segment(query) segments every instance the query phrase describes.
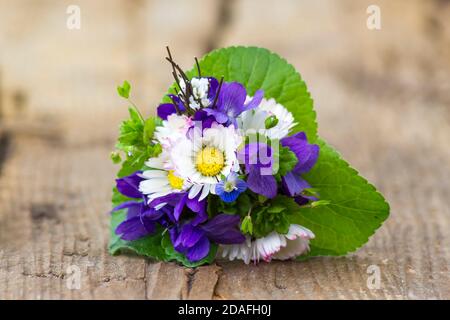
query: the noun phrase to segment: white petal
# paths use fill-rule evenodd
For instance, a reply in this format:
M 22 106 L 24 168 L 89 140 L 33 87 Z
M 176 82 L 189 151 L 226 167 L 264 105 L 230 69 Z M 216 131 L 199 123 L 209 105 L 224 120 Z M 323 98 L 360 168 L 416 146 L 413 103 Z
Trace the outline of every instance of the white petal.
M 189 199 L 192 199 L 196 197 L 201 190 L 202 189 L 202 185 L 193 185 L 190 190 L 188 196 Z
M 164 181 L 157 179 L 153 179 L 151 180 L 147 180 L 141 181 L 140 186 L 139 184 L 139 189 L 142 193 L 147 194 L 163 191 L 169 190 L 170 191 L 171 189 L 167 182 L 168 181 Z
M 309 241 L 299 237 L 300 238 L 298 238 L 294 240 L 288 240 L 286 246 L 284 247 L 279 251 L 275 254 L 273 256 L 274 259 L 284 260 L 296 257 L 308 251 L 309 247 L 308 243 Z
M 155 199 L 156 199 L 163 196 L 167 195 L 173 192 L 173 191 L 168 189 L 166 190 L 149 194 L 147 197 L 148 199 L 148 203 L 149 203 Z
M 163 161 L 162 157 L 157 157 L 155 158 L 151 158 L 145 162 L 145 165 L 151 168 L 162 169 L 163 169 Z
M 158 170 L 145 170 L 141 175 L 142 177 L 146 179 L 157 178 L 166 178 L 167 180 L 167 173 L 166 171 Z
M 203 187 L 201 194 L 198 200 L 199 201 L 201 201 L 207 197 L 210 191 L 211 187 L 211 185 L 209 184 L 205 184 Z

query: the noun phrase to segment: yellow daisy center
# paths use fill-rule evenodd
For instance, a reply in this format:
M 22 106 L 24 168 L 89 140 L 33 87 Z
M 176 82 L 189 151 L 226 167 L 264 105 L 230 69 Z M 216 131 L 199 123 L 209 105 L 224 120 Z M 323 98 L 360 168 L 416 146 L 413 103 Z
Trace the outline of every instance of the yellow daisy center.
M 179 177 L 174 174 L 174 170 L 169 170 L 168 173 L 168 179 L 170 186 L 174 189 L 182 189 L 184 181 L 183 179 Z
M 205 147 L 197 154 L 195 163 L 197 169 L 201 174 L 205 176 L 209 176 L 209 177 L 218 175 L 224 167 L 224 156 L 223 152 L 213 147 Z

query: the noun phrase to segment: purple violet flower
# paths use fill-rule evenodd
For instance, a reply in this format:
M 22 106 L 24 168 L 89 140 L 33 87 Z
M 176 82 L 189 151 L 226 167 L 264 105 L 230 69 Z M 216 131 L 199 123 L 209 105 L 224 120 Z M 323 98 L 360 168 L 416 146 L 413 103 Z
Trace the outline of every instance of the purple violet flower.
M 256 91 L 252 100 L 245 105 L 247 94 L 245 87 L 241 84 L 237 82 L 232 82 L 230 83 L 223 83 L 218 96 L 217 105 L 213 108 L 207 108 L 203 109 L 210 115 L 214 116 L 217 122 L 226 125 L 233 124 L 236 128 L 236 118 L 244 111 L 256 108 L 262 100 L 264 94 L 262 90 Z
M 186 109 L 183 103 L 179 97 L 175 95 L 171 94 L 167 95 L 172 99 L 173 103 L 169 103 L 161 104 L 157 107 L 157 115 L 163 120 L 167 120 L 168 116 L 177 112 L 176 108 L 174 104 L 175 103 L 180 111 L 184 112 Z
M 127 215 L 125 220 L 117 226 L 115 233 L 120 236 L 121 239 L 129 241 L 138 239 L 152 233 L 156 230 L 156 223 L 164 223 L 163 217 L 167 212 L 167 208 L 163 210 L 158 210 L 149 207 L 146 203 L 144 195 L 139 192 L 139 183 L 144 179 L 140 177 L 141 170 L 122 178 L 116 179 L 116 186 L 118 191 L 122 194 L 130 198 L 140 199 L 142 200 L 133 200 L 127 201 L 115 207 L 111 212 L 113 212 L 124 209 L 127 209 Z
M 182 213 L 185 208 L 186 207 L 195 214 L 195 216 L 191 223 L 194 225 L 197 225 L 206 221 L 208 217 L 206 211 L 206 199 L 199 201 L 198 199 L 200 195 L 192 199 L 189 199 L 188 192 L 180 193 L 172 193 L 155 199 L 148 205 L 153 208 L 157 208 L 164 204 L 163 208 L 167 205 L 173 209 L 169 215 L 173 223 L 178 223 L 180 219 Z
M 228 203 L 236 200 L 240 194 L 246 190 L 247 186 L 246 182 L 238 178 L 237 174 L 235 172 L 231 172 L 228 176 L 217 184 L 215 189 L 216 193 L 223 201 Z
M 198 225 L 194 225 L 190 222 L 187 223 L 181 226 L 175 226 L 169 230 L 170 236 L 175 250 L 186 255 L 187 259 L 192 262 L 199 261 L 208 255 L 211 241 L 218 244 L 239 244 L 244 242 L 246 238 L 239 230 L 238 226 L 241 218 L 237 215 L 219 214 L 205 223 Z
M 247 185 L 249 189 L 258 194 L 260 194 L 268 198 L 274 198 L 277 194 L 277 182 L 272 172 L 273 158 L 273 152 L 271 147 L 264 143 L 249 143 L 238 153 L 238 158 L 240 162 L 245 164 L 245 171 L 248 175 L 247 180 Z
M 316 200 L 316 197 L 307 197 L 300 195 L 303 190 L 312 187 L 300 175 L 309 171 L 310 171 L 317 161 L 319 153 L 319 146 L 315 144 L 309 144 L 305 133 L 303 132 L 296 133 L 298 134 L 281 139 L 281 144 L 283 147 L 287 147 L 296 155 L 298 162 L 292 171 L 288 172 L 282 179 L 282 187 L 284 192 L 288 195 L 295 198 L 298 204 L 303 204 L 311 200 Z

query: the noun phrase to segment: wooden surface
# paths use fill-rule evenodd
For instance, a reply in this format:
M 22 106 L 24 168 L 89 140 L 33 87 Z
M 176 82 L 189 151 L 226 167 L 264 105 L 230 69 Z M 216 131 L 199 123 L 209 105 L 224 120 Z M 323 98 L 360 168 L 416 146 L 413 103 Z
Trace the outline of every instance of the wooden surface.
M 445 0 L 418 1 L 294 1 L 245 0 L 225 1 L 79 1 L 82 17 L 82 30 L 67 30 L 66 25 L 66 8 L 72 1 L 0 0 L 0 186 L 0 299 L 251 299 L 450 299 L 449 253 L 450 201 L 450 2 Z M 108 159 L 117 135 L 118 124 L 126 113 L 126 105 L 116 96 L 115 86 L 126 78 L 132 83 L 134 99 L 146 115 L 150 115 L 170 81 L 169 67 L 163 61 L 165 44 L 170 45 L 179 62 L 189 68 L 193 58 L 212 48 L 237 44 L 264 46 L 286 57 L 302 74 L 314 98 L 321 135 L 339 150 L 348 161 L 380 189 L 391 205 L 391 216 L 365 247 L 353 254 L 339 258 L 317 258 L 304 262 L 277 262 L 247 266 L 241 263 L 220 261 L 215 265 L 187 270 L 174 264 L 156 263 L 134 256 L 110 257 L 107 252 L 110 190 L 117 169 Z M 366 7 L 375 2 L 381 7 L 382 30 L 372 32 L 366 28 Z M 380 267 L 381 285 L 380 289 L 369 289 L 367 269 L 372 265 Z M 78 290 L 67 285 L 73 266 L 80 269 L 81 285 Z

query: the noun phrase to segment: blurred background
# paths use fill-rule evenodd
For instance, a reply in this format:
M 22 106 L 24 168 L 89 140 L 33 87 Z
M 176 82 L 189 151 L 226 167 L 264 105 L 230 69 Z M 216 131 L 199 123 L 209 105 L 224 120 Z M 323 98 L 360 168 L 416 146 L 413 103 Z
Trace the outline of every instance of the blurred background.
M 259 296 L 255 286 L 238 292 L 232 284 L 248 278 L 248 272 L 233 264 L 222 266 L 212 296 L 230 298 L 282 298 L 286 293 L 292 298 L 449 298 L 449 269 L 450 123 L 450 0 L 341 0 L 300 1 L 296 0 L 99 0 L 0 0 L 0 298 L 93 298 L 116 297 L 119 287 L 131 297 L 140 297 L 141 280 L 149 266 L 142 266 L 142 260 L 109 257 L 106 252 L 110 190 L 117 169 L 108 158 L 117 138 L 119 122 L 127 115 L 127 104 L 116 94 L 116 87 L 126 79 L 132 84 L 132 98 L 146 116 L 151 115 L 171 81 L 170 69 L 165 60 L 165 46 L 169 45 L 177 61 L 189 70 L 195 56 L 200 57 L 211 49 L 233 45 L 251 45 L 265 47 L 283 56 L 297 68 L 307 85 L 315 102 L 320 135 L 341 152 L 344 158 L 381 190 L 391 205 L 391 217 L 365 248 L 346 260 L 322 260 L 299 266 L 282 265 L 287 287 L 283 290 L 266 289 Z M 67 265 L 92 263 L 96 266 L 85 283 L 88 289 L 79 291 L 65 291 L 63 283 Z M 381 292 L 362 291 L 366 264 L 383 265 L 385 286 Z M 380 30 L 367 27 L 369 5 L 379 6 L 381 19 Z M 310 278 L 327 280 L 314 284 L 305 279 L 288 281 L 299 269 Z M 73 6 L 79 9 L 80 28 L 70 29 L 67 21 L 73 17 Z M 262 278 L 276 271 L 265 266 L 258 269 Z M 144 298 L 156 297 L 146 291 Z M 319 289 L 331 285 L 332 291 Z M 311 271 L 323 268 L 323 274 Z

